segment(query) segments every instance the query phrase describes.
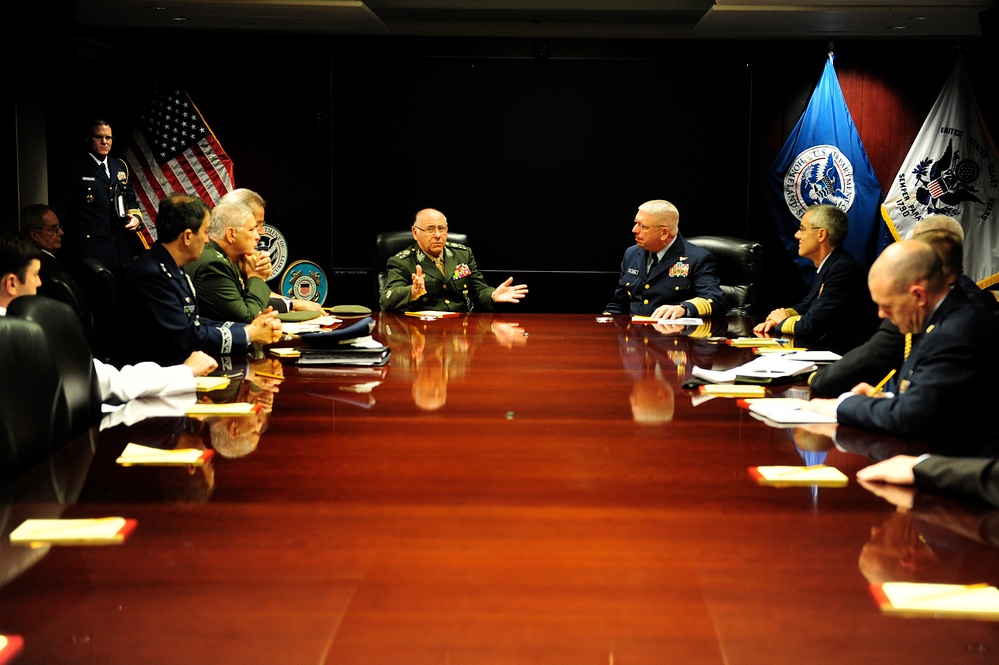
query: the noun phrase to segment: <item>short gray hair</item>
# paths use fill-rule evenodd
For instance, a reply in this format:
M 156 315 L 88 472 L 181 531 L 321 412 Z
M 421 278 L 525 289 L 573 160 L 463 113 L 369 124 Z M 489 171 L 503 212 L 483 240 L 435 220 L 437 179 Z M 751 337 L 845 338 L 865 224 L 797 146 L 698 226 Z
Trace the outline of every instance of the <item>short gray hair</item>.
M 226 194 L 219 200 L 219 204 L 224 204 L 237 203 L 250 206 L 257 206 L 261 208 L 266 208 L 266 203 L 260 194 L 252 190 L 244 188 L 239 188 L 231 191 Z
M 639 206 L 638 210 L 657 218 L 665 226 L 669 229 L 670 233 L 674 235 L 677 233 L 679 216 L 678 209 L 671 202 L 664 200 L 652 200 L 646 202 Z
M 245 222 L 247 216 L 252 216 L 253 212 L 249 206 L 239 203 L 220 203 L 211 211 L 211 222 L 209 228 L 209 237 L 217 241 L 223 238 L 227 229 L 230 228 L 241 229 Z
M 835 205 L 827 204 L 819 204 L 807 208 L 806 212 L 812 213 L 810 218 L 813 228 L 822 228 L 826 229 L 830 244 L 834 247 L 839 247 L 846 239 L 849 228 L 849 222 L 847 214 Z
M 961 224 L 954 218 L 946 215 L 938 214 L 933 214 L 922 219 L 914 226 L 914 236 L 925 232 L 939 230 L 946 231 L 958 237 L 963 244 L 964 240 L 964 230 Z

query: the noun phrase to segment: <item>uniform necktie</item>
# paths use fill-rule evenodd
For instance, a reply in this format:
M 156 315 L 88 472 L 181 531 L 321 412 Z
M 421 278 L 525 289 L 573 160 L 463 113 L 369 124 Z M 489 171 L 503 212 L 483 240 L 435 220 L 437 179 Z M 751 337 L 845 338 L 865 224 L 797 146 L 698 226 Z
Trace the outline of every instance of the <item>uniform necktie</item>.
M 444 263 L 442 255 L 439 255 L 433 259 L 435 264 L 437 268 L 443 276 L 445 275 L 444 270 Z
M 650 258 L 649 266 L 648 267 L 648 271 L 651 272 L 657 265 L 659 261 L 659 256 L 657 252 L 649 252 Z

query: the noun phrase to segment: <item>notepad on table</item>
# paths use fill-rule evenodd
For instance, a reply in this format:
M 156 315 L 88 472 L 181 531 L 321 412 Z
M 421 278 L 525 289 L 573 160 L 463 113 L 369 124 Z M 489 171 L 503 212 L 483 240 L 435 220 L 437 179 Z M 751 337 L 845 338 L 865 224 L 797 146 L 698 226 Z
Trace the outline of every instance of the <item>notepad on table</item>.
M 257 404 L 246 403 L 240 402 L 216 404 L 210 403 L 201 403 L 193 405 L 187 408 L 185 412 L 187 416 L 232 416 L 249 415 L 258 411 L 261 407 Z
M 214 453 L 210 448 L 205 450 L 193 448 L 166 450 L 144 446 L 129 442 L 115 462 L 123 466 L 203 466 L 205 462 L 211 458 Z
M 765 396 L 766 392 L 765 388 L 760 385 L 743 385 L 721 384 L 707 384 L 698 387 L 698 394 L 720 397 L 755 398 L 761 398 Z
M 746 403 L 750 411 L 771 421 L 781 424 L 832 424 L 837 422 L 837 418 L 802 409 L 808 400 L 796 398 L 764 398 L 760 399 L 747 399 Z
M 881 584 L 871 584 L 870 589 L 883 614 L 907 617 L 933 617 L 998 621 L 999 617 L 999 588 L 984 584 L 969 585 L 889 582 Z
M 689 326 L 699 326 L 704 324 L 703 319 L 698 317 L 681 317 L 676 319 L 658 318 L 650 316 L 638 315 L 633 315 L 631 321 L 634 324 L 646 323 L 651 324 L 676 325 Z
M 842 487 L 847 485 L 849 481 L 847 476 L 834 467 L 823 465 L 813 466 L 761 466 L 749 467 L 749 474 L 760 485 L 779 487 L 806 486 L 831 487 Z
M 137 520 L 118 517 L 75 519 L 27 519 L 10 533 L 10 543 L 35 547 L 46 545 L 101 545 L 122 543 L 135 527 Z
M 786 341 L 778 338 L 741 337 L 728 339 L 726 343 L 731 346 L 738 347 L 782 347 Z
M 300 358 L 301 352 L 298 348 L 288 347 L 269 348 L 270 354 L 279 358 Z
M 221 389 L 227 387 L 230 383 L 230 378 L 225 376 L 204 376 L 195 378 L 197 392 L 207 392 Z

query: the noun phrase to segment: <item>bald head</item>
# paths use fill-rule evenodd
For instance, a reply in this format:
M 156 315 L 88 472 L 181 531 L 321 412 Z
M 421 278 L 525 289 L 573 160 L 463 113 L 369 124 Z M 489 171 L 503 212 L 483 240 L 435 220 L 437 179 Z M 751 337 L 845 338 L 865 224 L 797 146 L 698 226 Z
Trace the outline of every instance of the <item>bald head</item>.
M 937 304 L 949 292 L 949 284 L 944 274 L 940 257 L 932 246 L 919 240 L 904 240 L 888 246 L 873 264 L 869 273 L 868 281 L 872 299 L 878 305 L 880 318 L 889 318 L 903 333 L 916 333 L 922 331 L 924 321 Z

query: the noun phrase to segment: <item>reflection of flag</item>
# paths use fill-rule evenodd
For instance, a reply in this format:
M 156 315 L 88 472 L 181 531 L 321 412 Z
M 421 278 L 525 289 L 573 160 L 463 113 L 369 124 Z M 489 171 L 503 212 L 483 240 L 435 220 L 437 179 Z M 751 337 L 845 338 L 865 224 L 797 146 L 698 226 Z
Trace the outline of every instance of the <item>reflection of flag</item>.
M 996 209 L 999 196 L 999 159 L 996 147 L 984 125 L 964 70 L 963 63 L 959 60 L 921 128 L 882 206 L 882 215 L 896 239 L 907 237 L 920 219 L 935 214 L 947 215 L 959 220 L 965 232 L 964 271 L 984 288 L 999 282 L 999 214 Z
M 848 213 L 850 228 L 844 246 L 860 264 L 869 266 L 882 248 L 882 226 L 878 212 L 881 196 L 881 189 L 846 104 L 833 65 L 833 58 L 830 54 L 819 82 L 803 114 L 768 172 L 763 196 L 765 208 L 774 222 L 786 249 L 807 281 L 811 281 L 816 269 L 810 260 L 797 256 L 798 244 L 794 237 L 806 208 L 818 204 L 834 204 Z
M 182 191 L 198 196 L 211 206 L 223 195 L 234 188 L 233 164 L 186 93 L 178 87 L 165 75 L 161 75 L 156 81 L 151 95 L 144 106 L 135 130 L 129 140 L 125 152 L 125 158 L 135 175 L 133 185 L 148 219 L 155 225 L 156 207 L 159 201 L 171 192 Z

